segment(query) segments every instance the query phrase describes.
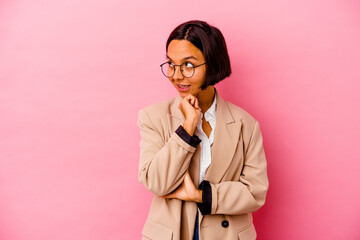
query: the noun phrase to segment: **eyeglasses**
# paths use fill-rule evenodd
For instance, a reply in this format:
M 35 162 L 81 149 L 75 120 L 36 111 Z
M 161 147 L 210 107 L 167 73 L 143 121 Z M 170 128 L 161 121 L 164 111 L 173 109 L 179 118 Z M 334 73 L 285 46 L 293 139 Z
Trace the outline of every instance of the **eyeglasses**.
M 195 68 L 196 68 L 205 64 L 207 63 L 205 62 L 199 65 L 195 66 L 192 63 L 188 62 L 184 62 L 184 63 L 180 65 L 176 65 L 171 62 L 165 62 L 160 65 L 162 72 L 166 77 L 170 78 L 174 76 L 176 70 L 176 66 L 180 66 L 180 71 L 183 76 L 187 78 L 191 78 L 194 74 L 195 72 Z

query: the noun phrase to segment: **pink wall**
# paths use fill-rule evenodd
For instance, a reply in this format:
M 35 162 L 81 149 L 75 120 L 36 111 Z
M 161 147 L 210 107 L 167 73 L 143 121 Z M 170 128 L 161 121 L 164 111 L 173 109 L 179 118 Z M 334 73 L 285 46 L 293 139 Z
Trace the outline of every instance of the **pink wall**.
M 226 38 L 231 59 L 233 75 L 216 86 L 223 98 L 244 108 L 260 121 L 266 150 L 270 185 L 266 205 L 254 215 L 259 239 L 360 239 L 359 225 L 360 221 L 360 126 L 360 4 L 355 0 L 247 1 L 223 1 L 225 5 L 219 5 L 219 1 L 106 1 L 0 0 L 0 240 L 68 240 L 139 239 L 152 196 L 137 180 L 140 135 L 136 122 L 138 109 L 178 94 L 162 75 L 159 66 L 164 60 L 165 42 L 171 30 L 179 24 L 190 19 L 202 19 L 220 28 Z

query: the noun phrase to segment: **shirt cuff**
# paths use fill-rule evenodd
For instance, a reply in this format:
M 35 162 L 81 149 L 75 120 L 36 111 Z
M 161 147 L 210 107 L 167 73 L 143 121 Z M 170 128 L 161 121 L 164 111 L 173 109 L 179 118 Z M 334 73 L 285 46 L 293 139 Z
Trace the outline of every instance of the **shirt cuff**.
M 201 139 L 196 135 L 195 134 L 192 136 L 184 129 L 182 125 L 180 125 L 175 132 L 179 135 L 179 137 L 183 139 L 186 142 L 192 146 L 195 147 L 201 142 Z
M 212 195 L 211 186 L 209 182 L 210 181 L 203 180 L 199 186 L 199 189 L 202 190 L 202 203 L 198 203 L 197 201 L 197 205 L 202 215 L 206 215 L 211 213 L 212 199 Z

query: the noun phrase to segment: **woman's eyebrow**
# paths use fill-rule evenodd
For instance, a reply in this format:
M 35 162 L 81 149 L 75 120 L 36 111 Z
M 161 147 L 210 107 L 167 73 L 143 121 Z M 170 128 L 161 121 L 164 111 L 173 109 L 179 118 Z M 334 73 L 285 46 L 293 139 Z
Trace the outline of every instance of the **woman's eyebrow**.
M 189 56 L 182 59 L 183 60 L 193 59 L 198 60 L 196 57 L 193 56 Z M 166 58 L 171 59 L 169 60 L 173 60 L 167 55 L 166 53 Z

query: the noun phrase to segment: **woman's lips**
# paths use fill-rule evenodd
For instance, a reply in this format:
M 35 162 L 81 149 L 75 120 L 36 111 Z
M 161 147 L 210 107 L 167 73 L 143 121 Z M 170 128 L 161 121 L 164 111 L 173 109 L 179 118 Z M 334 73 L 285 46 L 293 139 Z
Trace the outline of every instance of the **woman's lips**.
M 177 84 L 176 83 L 178 90 L 183 92 L 189 90 L 190 86 L 191 85 L 187 85 Z

